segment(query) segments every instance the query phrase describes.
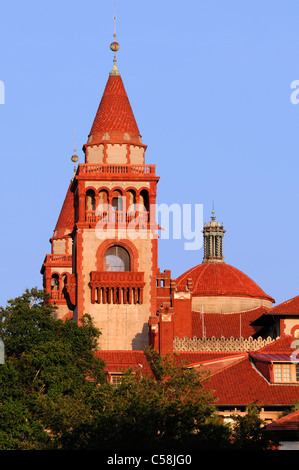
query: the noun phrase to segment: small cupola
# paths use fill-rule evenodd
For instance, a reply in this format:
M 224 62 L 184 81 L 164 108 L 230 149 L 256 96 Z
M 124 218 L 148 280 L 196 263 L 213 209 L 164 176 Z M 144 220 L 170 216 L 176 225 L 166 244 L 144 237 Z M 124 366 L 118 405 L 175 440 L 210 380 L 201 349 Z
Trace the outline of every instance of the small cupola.
M 204 224 L 203 235 L 204 233 L 204 254 L 203 263 L 224 263 L 223 248 L 223 238 L 225 231 L 222 224 L 220 224 L 216 219 L 215 212 L 213 208 L 210 222 Z

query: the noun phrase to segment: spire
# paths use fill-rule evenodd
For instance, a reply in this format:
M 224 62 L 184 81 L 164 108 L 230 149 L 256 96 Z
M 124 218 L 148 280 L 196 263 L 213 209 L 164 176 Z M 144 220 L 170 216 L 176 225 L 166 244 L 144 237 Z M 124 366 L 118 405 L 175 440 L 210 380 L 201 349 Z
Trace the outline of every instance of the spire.
M 223 238 L 225 231 L 222 224 L 217 221 L 215 216 L 214 203 L 212 211 L 211 221 L 205 224 L 203 232 L 204 236 L 204 256 L 203 263 L 217 263 L 221 262 L 224 263 L 223 250 Z
M 79 159 L 76 153 L 76 148 L 75 133 L 75 129 L 74 131 L 74 153 L 71 158 L 71 159 L 74 164 L 74 175 L 76 172 L 76 163 L 77 163 Z
M 113 60 L 114 64 L 112 69 L 110 73 L 110 75 L 120 75 L 116 64 L 116 53 L 119 49 L 120 46 L 119 45 L 117 41 L 116 43 L 116 21 L 117 17 L 114 15 L 113 19 L 114 21 L 114 32 L 113 37 L 114 35 L 114 41 L 110 44 L 110 48 L 114 53 L 114 58 Z
M 99 107 L 92 126 L 87 144 L 93 145 L 105 142 L 118 143 L 130 143 L 136 145 L 143 145 L 138 127 L 128 98 L 125 90 L 124 85 L 116 64 L 116 53 L 119 49 L 119 44 L 115 41 L 116 37 L 116 16 L 114 16 L 114 39 L 109 48 L 114 52 L 114 64 L 109 76 Z
M 87 140 L 83 147 L 86 163 L 91 162 L 115 163 L 115 157 L 119 163 L 127 163 L 131 162 L 130 157 L 131 150 L 125 149 L 127 144 L 132 145 L 139 148 L 134 148 L 134 159 L 144 165 L 144 152 L 146 147 L 143 143 L 122 79 L 116 64 L 116 53 L 119 49 L 119 45 L 116 41 L 116 16 L 114 16 L 114 40 L 110 45 L 110 49 L 114 52 L 113 67 L 109 74 L 108 80 L 103 94 Z M 115 146 L 114 152 L 107 153 L 112 149 L 105 144 L 119 144 L 123 147 L 122 151 L 127 153 L 121 156 L 115 156 L 115 152 L 120 148 Z M 106 147 L 102 151 L 102 144 Z

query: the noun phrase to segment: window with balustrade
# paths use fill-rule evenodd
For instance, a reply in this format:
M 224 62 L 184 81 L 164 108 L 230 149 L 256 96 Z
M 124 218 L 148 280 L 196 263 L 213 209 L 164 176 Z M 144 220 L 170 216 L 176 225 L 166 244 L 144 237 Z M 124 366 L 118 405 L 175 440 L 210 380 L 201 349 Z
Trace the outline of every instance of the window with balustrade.
M 131 271 L 133 264 L 128 250 L 122 246 L 118 245 L 112 245 L 105 250 L 103 257 L 103 271 L 93 271 L 90 273 L 91 303 L 108 304 L 143 304 L 144 272 Z

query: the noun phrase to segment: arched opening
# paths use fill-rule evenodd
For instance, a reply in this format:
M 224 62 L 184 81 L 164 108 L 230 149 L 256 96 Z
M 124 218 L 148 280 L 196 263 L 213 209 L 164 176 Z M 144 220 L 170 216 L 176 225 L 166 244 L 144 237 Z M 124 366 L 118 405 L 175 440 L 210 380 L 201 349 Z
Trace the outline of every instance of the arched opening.
M 108 248 L 104 255 L 104 271 L 130 271 L 130 256 L 127 250 L 120 246 L 116 245 Z
M 54 300 L 59 300 L 60 298 L 60 279 L 58 274 L 54 273 L 51 278 L 51 295 Z
M 149 195 L 147 190 L 142 190 L 140 193 L 139 203 L 142 208 L 143 206 L 143 210 L 147 212 L 149 211 Z
M 86 191 L 86 210 L 89 211 L 95 211 L 96 202 L 95 198 L 95 194 L 94 190 L 90 189 Z
M 63 273 L 61 277 L 61 297 L 64 298 L 64 289 L 66 282 L 67 277 L 67 273 Z
M 96 202 L 95 195 L 95 191 L 91 189 L 88 189 L 86 192 L 85 205 L 85 210 L 86 214 L 84 219 L 90 223 L 91 223 L 95 221 L 95 210 Z
M 134 212 L 136 209 L 136 194 L 134 190 L 128 190 L 127 193 L 127 203 L 128 211 L 130 212 Z
M 55 273 L 55 274 L 52 275 L 51 282 L 51 290 L 54 291 L 59 291 L 59 275 Z
M 149 220 L 149 195 L 147 190 L 141 190 L 139 197 L 139 222 L 144 226 Z
M 99 205 L 107 205 L 108 203 L 108 194 L 107 190 L 100 190 L 99 193 Z
M 111 202 L 112 207 L 112 211 L 118 211 L 116 212 L 122 211 L 123 207 L 122 194 L 119 190 L 114 190 L 112 196 L 112 204 Z

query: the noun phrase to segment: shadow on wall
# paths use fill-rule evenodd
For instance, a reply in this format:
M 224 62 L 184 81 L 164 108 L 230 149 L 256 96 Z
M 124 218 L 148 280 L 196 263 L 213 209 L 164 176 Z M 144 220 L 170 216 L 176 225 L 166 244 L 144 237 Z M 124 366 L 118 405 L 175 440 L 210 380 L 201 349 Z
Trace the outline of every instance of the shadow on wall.
M 148 344 L 148 323 L 144 323 L 143 326 L 142 331 L 141 333 L 137 333 L 133 339 L 132 340 L 132 350 L 138 351 L 143 351 L 144 349 Z

